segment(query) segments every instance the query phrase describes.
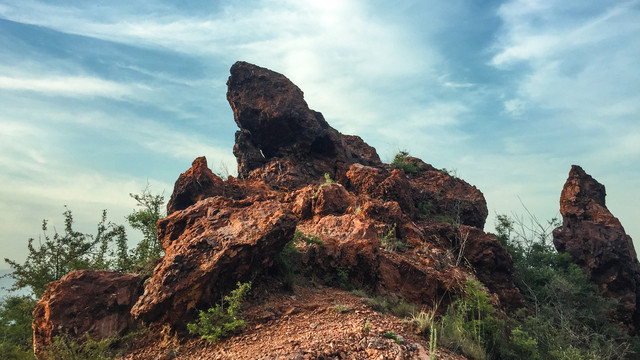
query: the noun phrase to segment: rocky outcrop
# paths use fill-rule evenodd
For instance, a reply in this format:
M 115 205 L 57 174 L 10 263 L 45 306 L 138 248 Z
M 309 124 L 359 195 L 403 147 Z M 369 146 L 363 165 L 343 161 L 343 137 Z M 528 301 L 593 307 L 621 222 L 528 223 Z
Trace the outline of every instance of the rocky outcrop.
M 358 164 L 351 165 L 346 174 L 346 180 L 348 184 L 355 192 L 383 200 L 397 202 L 405 213 L 415 219 L 432 215 L 439 215 L 461 224 L 472 226 L 483 229 L 488 212 L 486 202 L 482 193 L 475 187 L 460 179 L 438 170 L 416 158 L 407 158 L 420 169 L 417 174 L 407 175 L 404 171 L 396 169 L 389 171 L 384 167 L 375 167 Z
M 238 178 L 221 179 L 208 169 L 205 157 L 196 158 L 190 169 L 178 177 L 167 210 L 168 216 L 158 222 L 158 237 L 165 254 L 145 284 L 141 295 L 135 287 L 104 306 L 117 312 L 116 322 L 96 309 L 95 317 L 84 312 L 93 310 L 91 291 L 102 295 L 94 303 L 101 304 L 112 298 L 106 283 L 95 290 L 77 286 L 68 279 L 52 287 L 52 293 L 75 292 L 79 325 L 55 305 L 52 311 L 67 317 L 53 323 L 42 306 L 36 315 L 36 323 L 43 323 L 35 341 L 42 344 L 52 337 L 45 329 L 84 329 L 99 338 L 125 328 L 135 319 L 145 323 L 168 323 L 179 329 L 195 315 L 196 310 L 211 307 L 239 281 L 260 280 L 297 229 L 321 240 L 298 246 L 303 260 L 313 272 L 325 279 L 338 278 L 380 293 L 427 305 L 456 295 L 471 277 L 483 281 L 498 303 L 506 307 L 518 307 L 522 298 L 512 281 L 513 266 L 509 255 L 494 237 L 482 231 L 487 214 L 486 202 L 481 192 L 473 186 L 414 157 L 404 159 L 416 167 L 417 172 L 381 163 L 375 149 L 356 136 L 343 135 L 329 125 L 321 114 L 308 108 L 301 90 L 281 74 L 240 61 L 231 68 L 227 96 L 239 129 L 233 151 L 238 163 Z M 124 278 L 139 279 L 133 275 L 116 274 Z M 58 300 L 50 296 L 48 307 Z M 107 330 L 90 330 L 93 325 Z
M 289 189 L 297 188 L 308 184 L 310 179 L 315 179 L 327 173 L 335 178 L 336 171 L 346 164 L 357 162 L 368 164 L 381 164 L 377 152 L 356 136 L 344 136 L 327 123 L 321 113 L 309 109 L 301 90 L 282 74 L 244 62 L 236 62 L 231 69 L 231 75 L 227 83 L 228 87 L 227 98 L 233 111 L 235 121 L 240 129 L 236 134 L 236 141 L 234 151 L 238 164 L 238 174 L 240 178 L 261 178 L 273 185 Z
M 68 334 L 80 339 L 86 335 L 93 338 L 101 339 L 120 334 L 134 324 L 134 319 L 130 314 L 130 310 L 142 291 L 142 279 L 134 274 L 124 274 L 107 271 L 90 271 L 73 271 L 57 281 L 49 283 L 43 296 L 38 302 L 33 314 L 34 348 L 36 355 L 52 342 L 54 337 L 58 335 Z
M 190 169 L 180 175 L 174 186 L 174 189 L 170 199 L 167 204 L 167 215 L 179 210 L 183 210 L 203 199 L 224 194 L 224 187 L 223 180 L 212 172 L 207 166 L 207 162 L 205 157 L 199 157 L 194 160 Z
M 145 287 L 144 292 L 131 311 L 134 316 L 147 322 L 162 322 L 180 326 L 195 307 L 209 307 L 236 285 L 236 281 L 250 281 L 265 269 L 270 267 L 275 257 L 293 237 L 296 223 L 295 216 L 285 207 L 277 201 L 266 201 L 253 203 L 236 201 L 221 197 L 216 197 L 203 200 L 183 211 L 176 212 L 158 222 L 158 232 L 165 255 Z
M 560 211 L 563 218 L 563 225 L 555 229 L 553 233 L 555 247 L 560 252 L 569 254 L 574 262 L 581 267 L 592 281 L 608 296 L 620 302 L 612 317 L 631 330 L 640 329 L 640 265 L 631 239 L 626 233 L 619 220 L 610 213 L 605 204 L 605 187 L 590 176 L 579 166 L 573 165 L 560 197 Z

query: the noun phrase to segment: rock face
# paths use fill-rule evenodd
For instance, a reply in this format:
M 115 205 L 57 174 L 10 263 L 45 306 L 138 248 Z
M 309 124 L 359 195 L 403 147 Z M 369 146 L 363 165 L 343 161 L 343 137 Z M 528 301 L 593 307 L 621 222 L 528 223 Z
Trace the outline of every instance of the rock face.
M 235 286 L 237 281 L 250 281 L 261 271 L 271 266 L 274 258 L 293 237 L 296 221 L 294 216 L 286 207 L 275 201 L 268 201 L 253 203 L 239 202 L 220 197 L 216 197 L 203 200 L 183 211 L 177 212 L 158 222 L 158 231 L 165 253 L 163 260 L 156 268 L 142 295 L 133 308 L 131 312 L 135 317 L 148 322 L 155 321 L 179 326 L 195 307 L 211 307 L 214 302 Z
M 62 278 L 47 285 L 47 289 L 34 310 L 34 350 L 37 355 L 46 345 L 50 344 L 55 336 L 67 333 L 71 335 L 80 337 L 86 334 L 91 337 L 100 339 L 120 334 L 134 324 L 134 318 L 128 313 L 142 291 L 141 278 L 134 274 L 124 274 L 106 271 L 73 271 Z
M 590 176 L 579 166 L 573 165 L 561 194 L 560 203 L 560 211 L 563 217 L 563 225 L 554 230 L 553 234 L 555 247 L 560 252 L 568 252 L 575 263 L 580 266 L 594 283 L 610 297 L 618 300 L 619 304 L 612 317 L 631 330 L 640 329 L 640 268 L 632 240 L 625 232 L 618 219 L 611 214 L 605 204 L 605 187 Z
M 326 173 L 333 176 L 337 168 L 346 163 L 359 162 L 369 164 L 380 164 L 380 160 L 375 150 L 356 136 L 343 136 L 328 124 L 320 113 L 309 109 L 303 97 L 303 92 L 282 74 L 244 62 L 236 62 L 231 69 L 231 75 L 227 83 L 228 87 L 227 98 L 233 111 L 236 124 L 240 129 L 236 134 L 236 141 L 234 151 L 238 164 L 238 174 L 240 178 L 262 178 L 286 188 L 291 188 L 308 183 L 309 179 L 316 178 Z M 257 168 L 273 168 L 276 174 L 260 171 L 252 173 Z M 285 160 L 293 160 L 294 164 Z
M 309 109 L 299 88 L 281 74 L 239 61 L 231 69 L 227 96 L 239 129 L 233 150 L 238 162 L 238 178 L 221 179 L 209 170 L 204 157 L 197 158 L 189 169 L 178 178 L 168 205 L 168 216 L 158 222 L 158 235 L 165 254 L 139 294 L 136 275 L 92 273 L 91 281 L 73 280 L 81 274 L 73 274 L 51 286 L 50 294 L 36 312 L 36 344 L 45 344 L 58 329 L 83 330 L 99 338 L 124 329 L 135 319 L 147 323 L 168 323 L 177 328 L 192 320 L 196 310 L 210 308 L 239 281 L 259 280 L 297 230 L 318 237 L 322 242 L 298 246 L 302 259 L 316 275 L 362 286 L 380 293 L 427 305 L 455 296 L 470 278 L 477 278 L 484 282 L 498 304 L 512 309 L 521 305 L 522 297 L 512 282 L 513 265 L 509 255 L 494 237 L 481 231 L 488 213 L 483 194 L 473 186 L 413 157 L 405 158 L 418 170 L 412 173 L 381 162 L 375 149 L 356 136 L 343 135 L 328 125 L 321 114 Z M 61 293 L 71 296 L 63 309 L 56 304 L 64 298 Z M 122 295 L 110 287 L 110 281 L 125 289 Z M 104 313 L 95 306 L 110 310 Z

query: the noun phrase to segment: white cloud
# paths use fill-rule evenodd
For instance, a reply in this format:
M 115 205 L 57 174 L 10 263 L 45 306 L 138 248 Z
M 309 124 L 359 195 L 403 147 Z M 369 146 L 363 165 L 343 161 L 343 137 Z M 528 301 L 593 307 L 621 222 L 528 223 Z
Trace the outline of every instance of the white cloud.
M 561 121 L 579 128 L 586 129 L 606 123 L 608 128 L 623 131 L 627 126 L 637 127 L 638 121 L 629 117 L 640 112 L 640 74 L 637 70 L 640 53 L 640 43 L 636 41 L 640 33 L 640 0 L 606 4 L 583 2 L 576 3 L 550 2 L 513 1 L 503 5 L 498 12 L 504 23 L 503 31 L 499 34 L 491 64 L 499 69 L 508 69 L 518 64 L 526 64 L 528 69 L 517 83 L 516 100 L 505 101 L 505 111 L 516 115 L 522 109 L 550 109 L 560 115 L 546 121 Z
M 263 1 L 249 7 L 239 3 L 230 4 L 221 13 L 191 15 L 179 14 L 165 10 L 143 15 L 131 13 L 118 13 L 107 8 L 84 8 L 57 6 L 27 0 L 12 5 L 11 11 L 4 11 L 3 16 L 13 20 L 48 27 L 59 31 L 140 46 L 148 46 L 208 57 L 215 56 L 231 62 L 237 59 L 246 60 L 284 73 L 303 89 L 310 104 L 334 116 L 339 123 L 348 123 L 342 114 L 346 106 L 333 106 L 334 101 L 353 93 L 361 93 L 361 102 L 349 106 L 364 109 L 379 102 L 386 94 L 379 94 L 386 83 L 407 80 L 437 85 L 434 69 L 442 66 L 438 53 L 427 46 L 416 46 L 415 34 L 401 25 L 385 21 L 371 13 L 364 2 L 356 1 L 325 2 Z M 425 22 L 431 17 L 437 14 L 426 14 Z M 329 79 L 343 79 L 339 84 Z M 450 86 L 459 86 L 451 81 Z
M 74 76 L 32 77 L 14 77 L 0 76 L 0 89 L 6 90 L 31 91 L 52 95 L 73 96 L 83 96 L 87 95 L 92 96 L 121 97 L 129 94 L 131 89 L 120 84 L 92 77 Z

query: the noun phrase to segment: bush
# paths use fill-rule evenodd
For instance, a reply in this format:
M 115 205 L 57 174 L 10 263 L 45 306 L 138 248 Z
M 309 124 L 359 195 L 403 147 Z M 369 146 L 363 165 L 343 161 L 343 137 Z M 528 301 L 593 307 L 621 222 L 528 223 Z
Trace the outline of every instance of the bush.
M 418 165 L 414 162 L 409 159 L 408 160 L 409 154 L 406 150 L 401 150 L 395 155 L 393 160 L 392 165 L 398 169 L 402 169 L 405 173 L 412 174 L 417 174 L 420 169 Z
M 36 304 L 35 300 L 26 296 L 12 296 L 0 301 L 0 359 L 8 359 L 16 357 L 21 353 L 33 353 L 32 348 L 33 344 L 32 337 L 33 332 L 32 325 L 32 313 Z M 10 356 L 7 354 L 14 354 Z
M 247 322 L 237 317 L 242 305 L 243 300 L 247 295 L 251 288 L 251 283 L 242 283 L 238 282 L 237 287 L 231 294 L 225 297 L 223 304 L 218 304 L 213 308 L 208 309 L 208 311 L 200 311 L 197 322 L 187 324 L 188 331 L 192 334 L 198 334 L 203 339 L 211 343 L 215 343 L 227 336 L 245 327 Z M 227 305 L 226 311 L 224 308 L 224 301 Z
M 70 210 L 66 209 L 63 214 L 65 226 L 64 233 L 60 234 L 54 230 L 53 236 L 49 236 L 47 220 L 43 220 L 42 227 L 42 236 L 36 245 L 34 238 L 29 239 L 27 245 L 29 253 L 24 264 L 5 258 L 6 262 L 13 268 L 13 272 L 7 276 L 14 278 L 14 284 L 11 290 L 16 290 L 29 287 L 37 298 L 41 297 L 45 290 L 48 283 L 59 279 L 72 270 L 93 269 L 112 269 L 118 262 L 118 253 L 113 247 L 113 243 L 119 248 L 126 245 L 127 240 L 124 227 L 107 221 L 105 209 L 97 226 L 96 235 L 84 234 L 73 229 L 73 216 Z
M 135 210 L 126 217 L 131 227 L 142 232 L 143 238 L 132 251 L 131 254 L 122 255 L 121 258 L 127 258 L 127 262 L 122 261 L 124 270 L 140 269 L 144 267 L 149 260 L 155 261 L 163 255 L 163 250 L 157 236 L 157 229 L 156 225 L 159 220 L 167 214 L 162 210 L 164 203 L 164 195 L 153 195 L 147 186 L 141 194 L 129 194 L 137 203 L 139 209 Z
M 399 344 L 403 343 L 403 339 L 393 331 L 387 331 L 382 335 L 386 338 L 394 340 L 395 342 Z
M 484 359 L 493 354 L 497 354 L 504 341 L 504 322 L 496 316 L 496 311 L 489 301 L 489 295 L 482 290 L 482 284 L 477 281 L 470 280 L 465 287 L 464 294 L 453 302 L 441 320 L 440 341 L 446 346 L 460 351 L 464 354 L 475 359 Z
M 529 313 L 523 311 L 516 313 L 512 322 L 511 340 L 505 350 L 505 357 L 510 356 L 525 359 L 624 359 L 637 358 L 634 344 L 639 343 L 637 336 L 631 337 L 623 332 L 609 319 L 609 312 L 616 304 L 605 297 L 576 264 L 572 263 L 569 254 L 558 254 L 551 243 L 551 230 L 560 224 L 554 219 L 544 224 L 531 217 L 531 224 L 525 224 L 522 219 L 498 215 L 496 227 L 497 237 L 512 256 L 514 262 L 516 283 L 531 309 Z
M 57 335 L 53 338 L 53 342 L 43 349 L 42 353 L 38 358 L 42 360 L 57 360 L 62 359 L 85 360 L 110 360 L 122 355 L 130 348 L 134 340 L 142 334 L 144 330 L 129 333 L 123 336 L 114 336 L 100 340 L 95 340 L 85 335 L 85 336 L 79 339 L 75 338 L 68 334 Z
M 333 308 L 335 311 L 341 314 L 349 313 L 349 312 L 353 311 L 353 308 L 347 305 L 341 304 L 335 304 Z
M 415 306 L 400 299 L 386 296 L 376 296 L 372 298 L 367 298 L 363 300 L 363 303 L 374 310 L 383 313 L 390 313 L 398 317 L 405 318 L 409 317 L 416 312 Z
M 282 277 L 284 285 L 287 289 L 292 290 L 295 280 L 296 273 L 300 272 L 299 265 L 301 255 L 298 249 L 298 245 L 309 246 L 314 245 L 319 246 L 323 245 L 322 241 L 315 235 L 307 235 L 296 229 L 293 239 L 286 244 L 276 259 L 276 268 Z

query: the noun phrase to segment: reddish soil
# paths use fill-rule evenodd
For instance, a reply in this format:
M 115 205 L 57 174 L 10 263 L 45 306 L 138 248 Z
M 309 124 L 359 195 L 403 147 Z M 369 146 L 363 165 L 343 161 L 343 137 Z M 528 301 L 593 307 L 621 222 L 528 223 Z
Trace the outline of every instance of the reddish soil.
M 146 359 L 332 359 L 429 359 L 429 344 L 427 339 L 416 333 L 414 327 L 406 321 L 390 314 L 378 313 L 364 304 L 363 299 L 345 291 L 329 287 L 296 287 L 294 292 L 255 297 L 245 305 L 246 309 L 242 314 L 247 323 L 245 330 L 239 334 L 215 344 L 210 344 L 200 339 L 187 335 L 183 337 L 162 335 L 160 330 L 152 330 L 121 360 Z M 445 349 L 437 349 L 437 359 L 466 359 Z M 383 335 L 390 330 L 402 339 L 399 343 Z

